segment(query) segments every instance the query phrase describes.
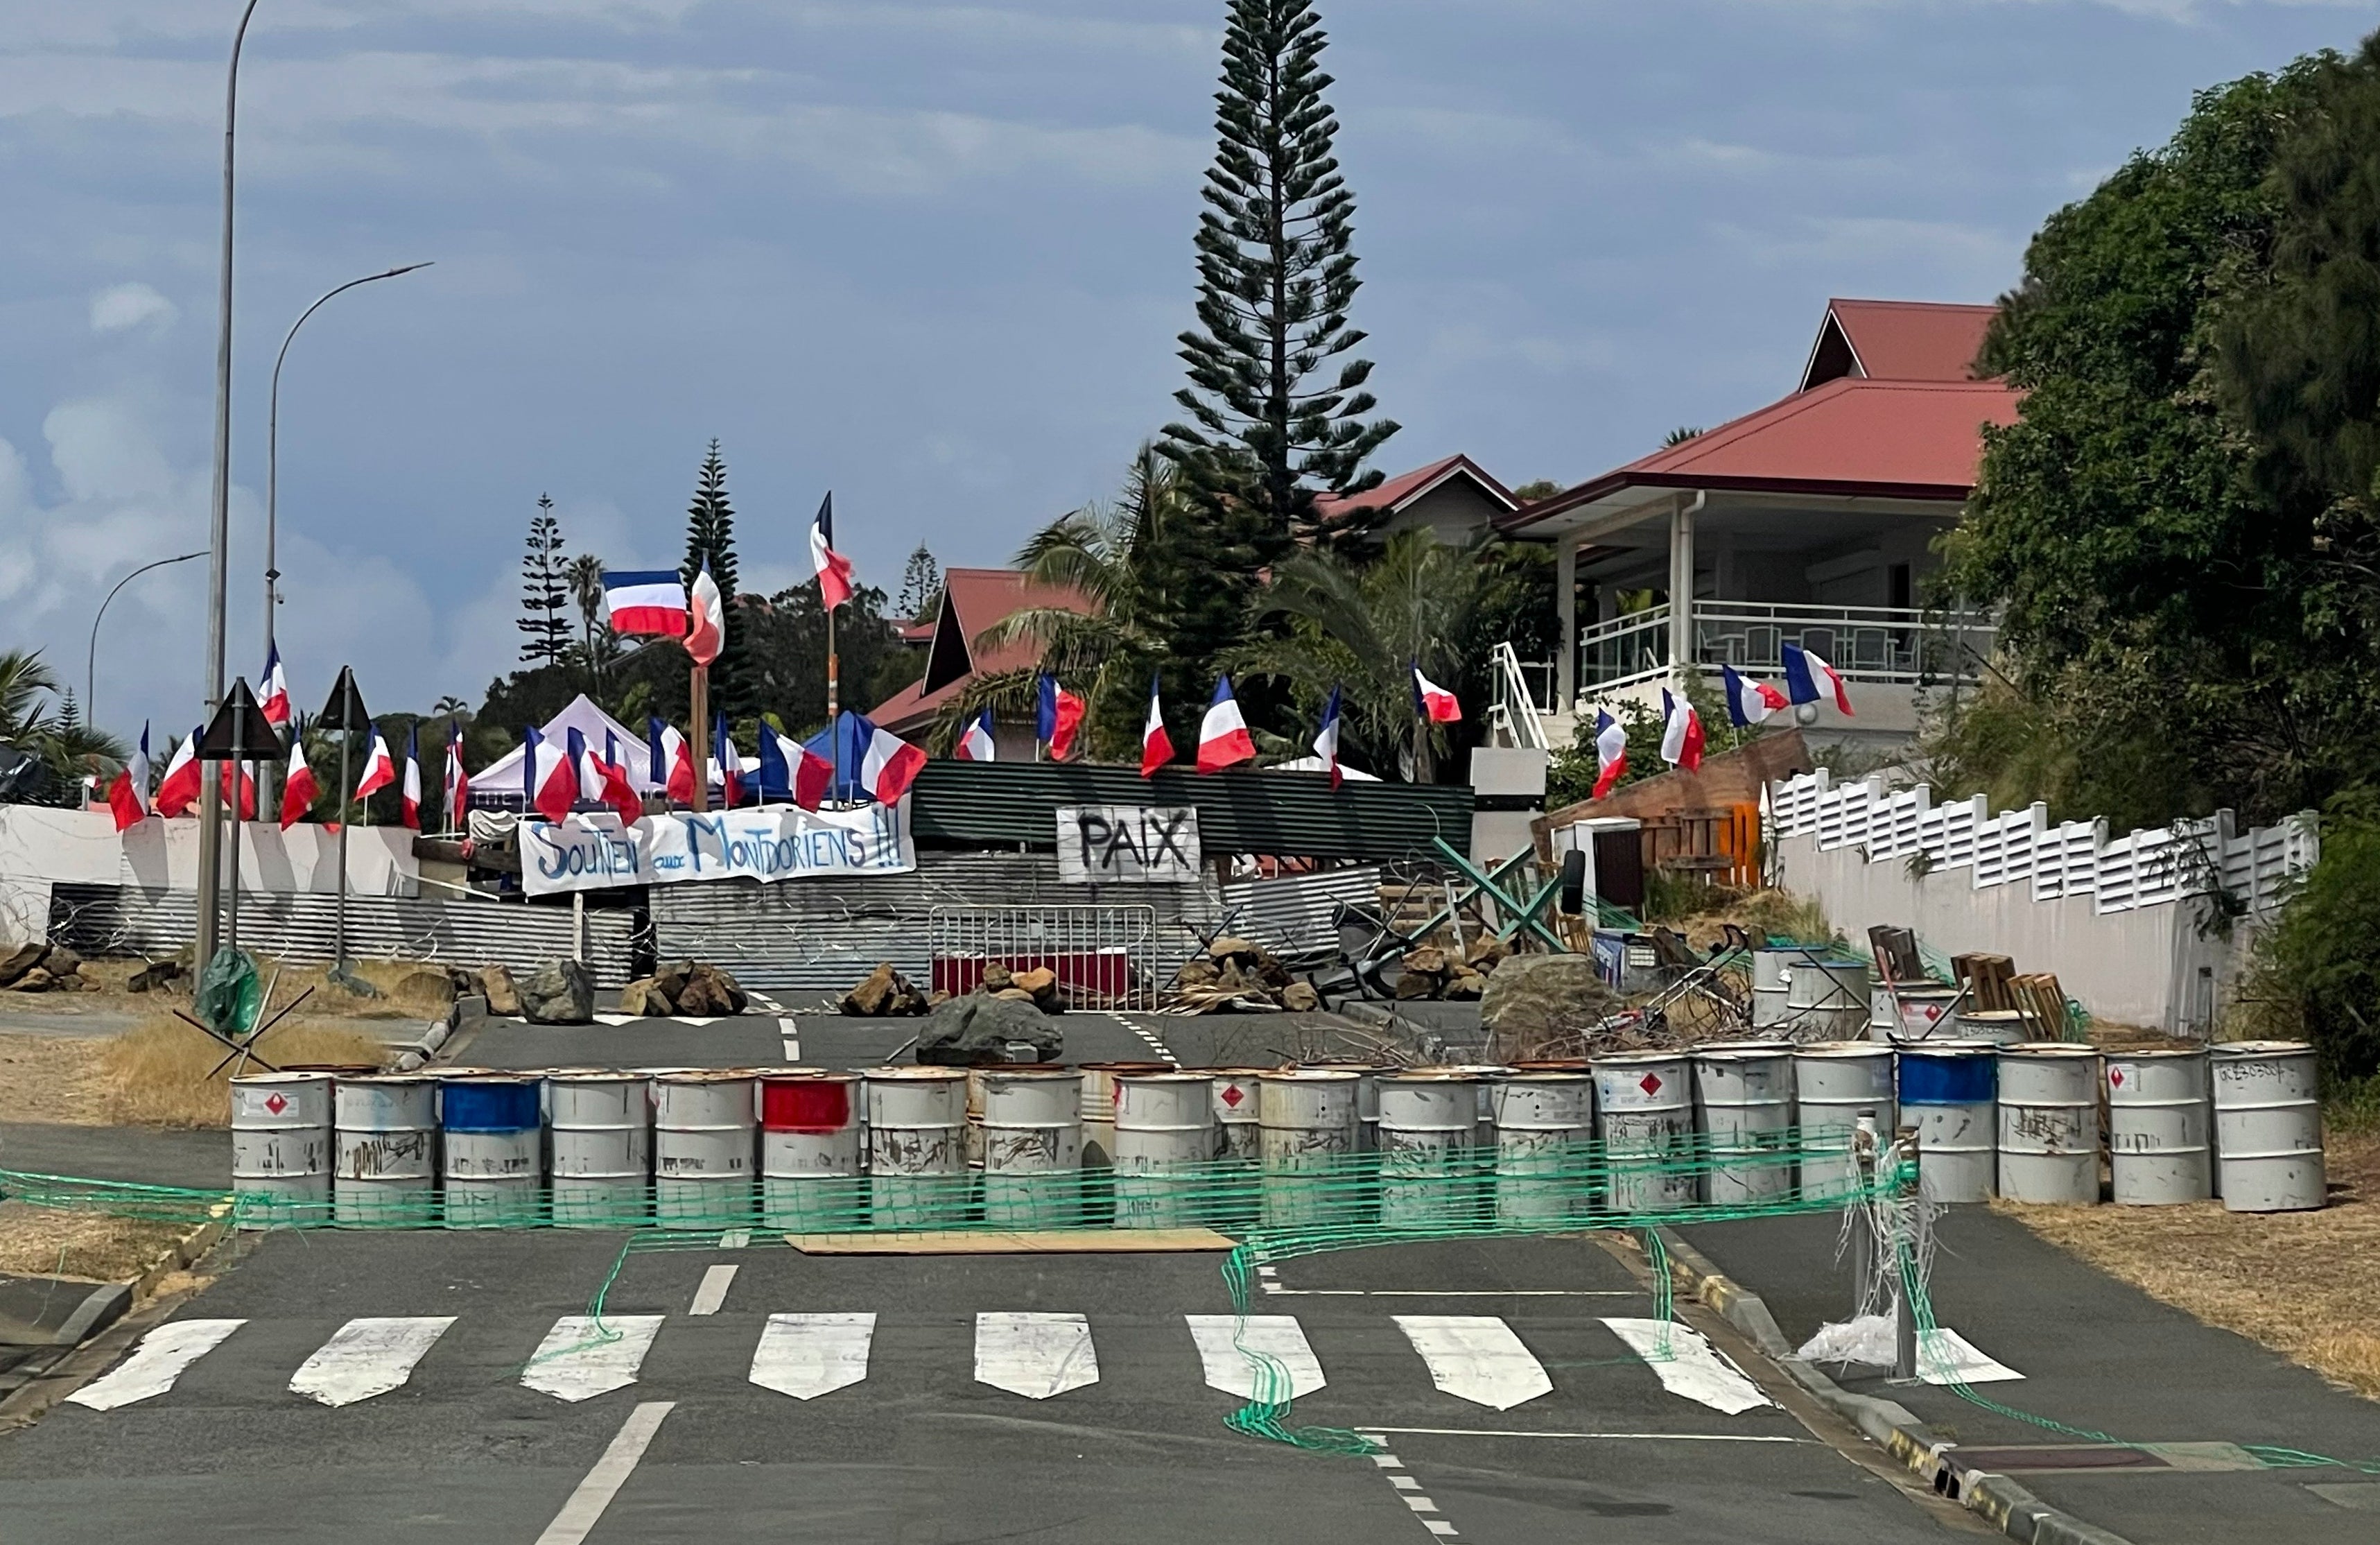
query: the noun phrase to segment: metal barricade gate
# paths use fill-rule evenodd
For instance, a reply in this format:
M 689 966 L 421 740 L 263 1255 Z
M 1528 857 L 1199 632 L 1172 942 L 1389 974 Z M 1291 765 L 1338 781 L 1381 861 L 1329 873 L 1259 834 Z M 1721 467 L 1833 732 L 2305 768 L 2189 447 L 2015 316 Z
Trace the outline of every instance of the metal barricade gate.
M 980 986 L 988 965 L 997 962 L 1012 973 L 1038 968 L 1053 971 L 1061 992 L 1073 1007 L 1090 1009 L 1153 1009 L 1159 986 L 1155 907 L 1147 904 L 1029 907 L 935 907 L 929 916 L 931 989 L 958 996 Z

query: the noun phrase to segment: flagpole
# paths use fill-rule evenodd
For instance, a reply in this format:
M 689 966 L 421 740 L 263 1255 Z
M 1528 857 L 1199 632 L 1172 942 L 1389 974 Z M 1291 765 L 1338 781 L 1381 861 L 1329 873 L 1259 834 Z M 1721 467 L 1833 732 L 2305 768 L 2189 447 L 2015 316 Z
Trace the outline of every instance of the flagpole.
M 692 808 L 696 813 L 707 813 L 710 808 L 708 794 L 708 768 L 710 734 L 707 666 L 698 663 L 692 667 L 690 686 L 690 723 L 688 730 L 693 769 Z
M 833 780 L 831 796 L 839 801 L 842 796 L 840 753 L 843 740 L 839 726 L 839 664 L 835 639 L 835 608 L 830 605 L 826 611 L 827 664 L 826 690 L 830 734 L 832 747 Z M 823 583 L 821 579 L 821 597 L 823 601 Z

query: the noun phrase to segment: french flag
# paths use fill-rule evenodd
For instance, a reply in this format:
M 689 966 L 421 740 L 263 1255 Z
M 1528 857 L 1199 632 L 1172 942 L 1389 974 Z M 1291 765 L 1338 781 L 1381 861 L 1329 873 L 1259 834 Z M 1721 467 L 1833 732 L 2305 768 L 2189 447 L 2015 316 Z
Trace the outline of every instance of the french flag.
M 596 757 L 579 731 L 573 729 L 568 734 L 569 754 L 578 770 L 578 788 L 581 800 L 602 804 L 613 809 L 625 825 L 631 825 L 643 815 L 640 799 L 617 760 L 616 736 L 607 730 L 606 757 Z
M 732 809 L 737 804 L 743 792 L 740 756 L 733 743 L 724 716 L 723 712 L 714 714 L 711 772 L 721 786 L 722 809 Z
M 993 733 L 993 712 L 987 707 L 969 720 L 958 737 L 954 748 L 956 759 L 988 762 L 997 760 Z
M 286 680 L 276 642 L 269 648 L 267 663 L 261 682 L 260 709 L 267 722 L 277 727 L 288 725 L 293 718 Z
M 809 532 L 809 545 L 814 571 L 820 584 L 823 609 L 831 611 L 847 602 L 854 591 L 854 569 L 851 561 L 833 548 L 832 493 L 831 489 L 823 499 Z
M 1791 643 L 1782 645 L 1782 662 L 1791 702 L 1796 703 L 1818 701 L 1830 693 L 1839 711 L 1847 717 L 1853 715 L 1845 680 L 1838 671 L 1815 652 Z
M 690 805 L 694 797 L 695 778 L 690 747 L 686 737 L 674 727 L 666 724 L 657 716 L 648 716 L 649 779 L 662 787 L 667 797 L 673 802 Z
M 370 726 L 370 738 L 364 769 L 358 782 L 355 797 L 360 801 L 395 782 L 397 773 L 394 759 L 384 739 L 374 722 Z
M 689 633 L 689 603 L 685 581 L 677 571 L 604 571 L 602 580 L 608 624 L 616 635 L 682 638 Z
M 1342 776 L 1339 757 L 1341 736 L 1342 687 L 1334 683 L 1323 710 L 1319 726 L 1312 743 L 1313 749 L 1327 770 L 1331 786 L 1334 790 L 1341 786 Z
M 418 758 L 418 725 L 408 725 L 407 748 L 400 787 L 401 822 L 404 827 L 419 832 L 420 828 L 421 784 Z
M 758 783 L 759 802 L 765 804 L 774 797 L 790 798 L 794 797 L 803 755 L 802 747 L 764 721 L 760 727 Z
M 1255 760 L 1256 749 L 1227 675 L 1220 678 L 1211 702 L 1202 720 L 1196 759 L 1196 771 L 1202 774 L 1214 772 L 1232 765 Z
M 1420 670 L 1416 659 L 1411 665 L 1415 700 L 1417 714 L 1430 723 L 1453 723 L 1461 721 L 1463 714 L 1454 693 L 1430 681 Z
M 1592 799 L 1600 799 L 1608 796 L 1626 772 L 1628 738 L 1626 729 L 1606 711 L 1598 710 L 1594 739 L 1597 756 L 1598 773 L 1591 795 Z
M 1157 770 L 1172 759 L 1173 748 L 1163 720 L 1159 676 L 1153 673 L 1148 714 L 1145 722 L 1141 772 L 1143 778 L 1151 778 Z
M 1043 672 L 1038 680 L 1036 739 L 1048 746 L 1051 760 L 1063 760 L 1069 755 L 1087 710 L 1087 700 L 1063 688 L 1053 675 Z
M 279 825 L 285 832 L 306 817 L 320 790 L 319 784 L 306 760 L 302 736 L 293 736 L 285 779 Z
M 462 732 L 458 722 L 450 722 L 444 771 L 446 826 L 455 831 L 468 831 L 466 817 L 468 798 L 469 781 L 463 756 Z
M 1662 692 L 1664 723 L 1661 753 L 1666 762 L 1691 772 L 1697 771 L 1702 762 L 1705 738 L 1698 714 L 1691 703 L 1675 697 L 1665 687 Z
M 196 749 L 203 726 L 193 730 L 170 759 L 165 772 L 156 789 L 153 803 L 155 813 L 164 818 L 175 818 L 184 815 L 200 797 L 201 770 L 196 757 Z
M 723 600 L 706 560 L 692 582 L 688 610 L 689 628 L 685 639 L 686 651 L 697 665 L 707 666 L 716 660 L 723 648 L 724 626 Z
M 580 777 L 566 747 L 552 744 L 532 726 L 524 726 L 524 767 L 525 795 L 528 807 L 548 821 L 558 824 L 569 816 L 580 795 Z
M 1730 724 L 1737 727 L 1746 727 L 1762 723 L 1773 713 L 1789 707 L 1789 700 L 1778 688 L 1766 683 L 1747 679 L 1729 666 L 1721 664 L 1723 683 Z
M 800 764 L 795 772 L 794 792 L 796 803 L 806 809 L 816 810 L 832 792 L 844 797 L 855 792 L 887 806 L 898 804 L 928 760 L 923 751 L 855 712 L 844 712 L 834 724 L 802 747 Z M 835 788 L 840 770 L 842 787 Z
M 116 775 L 108 791 L 108 801 L 114 813 L 115 828 L 120 833 L 146 818 L 150 775 L 149 724 L 145 722 L 140 743 L 128 765 Z

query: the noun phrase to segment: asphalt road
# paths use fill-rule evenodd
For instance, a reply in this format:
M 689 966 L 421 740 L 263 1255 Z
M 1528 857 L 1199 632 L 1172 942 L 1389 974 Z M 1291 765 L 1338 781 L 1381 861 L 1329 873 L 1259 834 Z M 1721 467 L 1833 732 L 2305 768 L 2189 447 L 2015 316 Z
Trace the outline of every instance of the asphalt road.
M 535 1353 L 561 1318 L 580 1313 L 620 1256 L 619 1235 L 279 1234 L 173 1318 L 246 1321 L 152 1397 L 103 1411 L 67 1403 L 0 1442 L 0 1538 L 47 1542 L 334 1540 L 346 1542 L 904 1541 L 1299 1540 L 1306 1545 L 1458 1539 L 1525 1544 L 1972 1540 L 1973 1523 L 1844 1457 L 1786 1411 L 1764 1406 L 1731 1415 L 1676 1393 L 1602 1321 L 1649 1308 L 1627 1266 L 1585 1239 L 1400 1247 L 1283 1263 L 1249 1312 L 1293 1319 L 1326 1383 L 1296 1401 L 1289 1421 L 1377 1433 L 1387 1452 L 1372 1458 L 1304 1451 L 1227 1429 L 1239 1398 L 1207 1383 L 1213 1367 L 1245 1379 L 1243 1361 L 1205 1362 L 1185 1316 L 1232 1313 L 1216 1255 L 811 1258 L 773 1244 L 630 1253 L 609 1291 L 609 1323 L 633 1340 L 642 1316 L 660 1317 L 632 1384 L 570 1403 L 522 1383 L 554 1377 Z M 289 1391 L 291 1377 L 354 1316 L 455 1317 L 398 1387 L 331 1409 Z M 808 1400 L 757 1386 L 747 1377 L 771 1314 L 875 1314 L 862 1377 Z M 1509 1376 L 1513 1363 L 1427 1362 L 1397 1315 L 1461 1316 L 1494 1324 L 1551 1388 L 1500 1410 L 1435 1386 L 1436 1377 Z M 977 1377 L 1012 1381 L 978 1314 L 1082 1315 L 1060 1393 L 1032 1399 Z

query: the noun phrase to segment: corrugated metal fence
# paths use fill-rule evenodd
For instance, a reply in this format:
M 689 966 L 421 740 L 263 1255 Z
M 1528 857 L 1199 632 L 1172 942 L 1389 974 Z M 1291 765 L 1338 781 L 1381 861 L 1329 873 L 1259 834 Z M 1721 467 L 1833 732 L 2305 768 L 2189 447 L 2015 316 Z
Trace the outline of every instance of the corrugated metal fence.
M 1319 872 L 1229 882 L 1221 889 L 1226 930 L 1288 958 L 1314 957 L 1336 951 L 1334 911 L 1340 902 L 1377 907 L 1382 871 L 1378 865 L 1364 865 Z

